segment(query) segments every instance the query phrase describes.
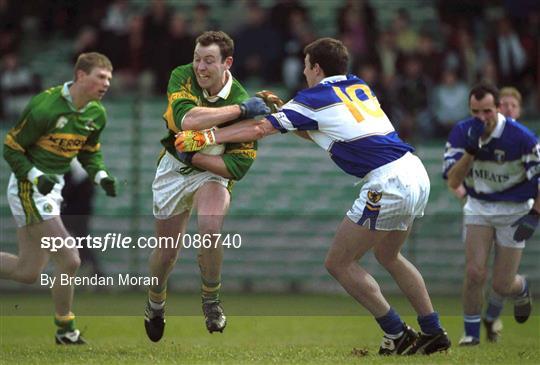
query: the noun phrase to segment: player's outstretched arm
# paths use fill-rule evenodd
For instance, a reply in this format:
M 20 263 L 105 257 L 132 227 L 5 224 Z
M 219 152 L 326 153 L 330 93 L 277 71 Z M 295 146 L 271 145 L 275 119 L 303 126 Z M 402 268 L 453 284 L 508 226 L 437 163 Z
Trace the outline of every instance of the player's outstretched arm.
M 240 122 L 228 127 L 220 129 L 215 132 L 215 139 L 217 144 L 230 143 L 248 142 L 261 139 L 269 135 L 274 134 L 279 132 L 271 123 L 268 119 L 265 118 L 261 120 L 248 120 Z
M 266 115 L 270 113 L 270 109 L 260 97 L 252 97 L 239 104 L 216 108 L 204 107 L 196 107 L 187 112 L 182 122 L 182 130 L 202 130 L 211 128 L 236 119 L 253 118 L 259 115 Z
M 183 131 L 177 134 L 175 143 L 176 149 L 180 152 L 192 152 L 199 151 L 208 146 L 217 144 L 249 142 L 263 138 L 268 135 L 273 134 L 278 132 L 266 118 L 261 120 L 247 120 L 239 122 L 227 127 L 219 129 L 216 131 L 212 130 L 194 131 Z

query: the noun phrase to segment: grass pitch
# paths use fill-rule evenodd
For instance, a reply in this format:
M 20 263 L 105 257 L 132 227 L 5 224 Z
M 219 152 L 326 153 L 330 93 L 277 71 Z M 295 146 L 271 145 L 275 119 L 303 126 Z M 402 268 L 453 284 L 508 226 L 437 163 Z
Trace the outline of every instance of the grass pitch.
M 430 356 L 392 357 L 379 357 L 377 353 L 382 334 L 375 321 L 349 298 L 342 296 L 302 295 L 223 295 L 229 321 L 224 333 L 207 334 L 196 295 L 173 295 L 168 300 L 169 313 L 165 335 L 161 342 L 155 344 L 146 339 L 143 324 L 144 293 L 116 294 L 78 294 L 76 300 L 77 324 L 91 344 L 79 347 L 62 347 L 54 345 L 52 318 L 49 314 L 52 304 L 47 294 L 3 294 L 0 301 L 1 308 L 0 327 L 0 364 L 7 364 L 250 364 L 540 364 L 540 318 L 536 315 L 523 325 L 516 324 L 511 316 L 504 316 L 503 338 L 499 344 L 489 344 L 484 340 L 479 347 L 463 348 L 453 346 L 449 352 Z M 462 317 L 458 315 L 460 304 L 458 299 L 436 298 L 435 303 L 440 312 L 450 314 L 441 318 L 455 346 L 462 332 Z M 418 328 L 415 318 L 402 300 L 392 300 L 407 322 Z M 511 305 L 507 305 L 506 315 L 510 313 Z

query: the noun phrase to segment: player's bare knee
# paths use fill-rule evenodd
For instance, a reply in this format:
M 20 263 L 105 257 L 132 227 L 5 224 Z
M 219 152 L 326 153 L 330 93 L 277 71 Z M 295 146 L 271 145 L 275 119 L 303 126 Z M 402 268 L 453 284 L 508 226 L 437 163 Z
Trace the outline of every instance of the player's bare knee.
M 345 265 L 337 260 L 333 258 L 329 257 L 326 257 L 324 264 L 325 267 L 329 274 L 335 277 L 339 276 Z
M 374 254 L 376 259 L 383 267 L 388 268 L 392 266 L 397 262 L 398 262 L 398 257 L 394 253 L 390 253 L 381 251 L 375 251 Z
M 70 255 L 69 258 L 65 259 L 60 266 L 61 271 L 64 273 L 70 274 L 74 275 L 77 271 L 81 265 L 81 261 L 79 256 L 77 252 L 76 254 Z
M 499 295 L 503 297 L 511 296 L 513 294 L 512 291 L 512 287 L 511 282 L 501 280 L 497 280 L 495 277 L 493 280 L 492 286 L 493 290 L 494 291 Z
M 17 277 L 17 281 L 18 281 L 24 284 L 33 284 L 37 282 L 39 277 L 40 277 L 41 272 L 36 270 L 29 269 L 18 273 Z
M 487 278 L 487 270 L 488 269 L 479 267 L 472 265 L 468 265 L 466 269 L 467 281 L 470 283 L 478 285 L 483 285 L 485 282 Z
M 215 223 L 209 222 L 202 225 L 199 225 L 199 234 L 204 238 L 209 238 L 213 240 L 220 234 L 221 230 L 221 223 Z
M 167 248 L 169 249 L 159 249 L 159 255 L 158 255 L 160 263 L 163 267 L 168 267 L 172 266 L 176 262 L 178 255 L 178 251 L 175 249 L 171 249 Z

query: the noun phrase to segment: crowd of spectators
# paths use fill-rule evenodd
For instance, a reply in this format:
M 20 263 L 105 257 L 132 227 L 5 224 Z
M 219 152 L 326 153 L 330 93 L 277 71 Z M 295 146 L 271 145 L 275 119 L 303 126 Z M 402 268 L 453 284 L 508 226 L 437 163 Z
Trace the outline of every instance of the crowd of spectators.
M 81 2 L 40 0 L 32 2 L 0 0 L 0 55 L 3 59 L 2 80 L 3 99 L 5 74 L 10 72 L 10 59 L 19 53 L 25 26 L 35 25 L 44 39 L 61 36 L 73 40 L 73 57 L 82 52 L 94 50 L 107 54 L 115 65 L 115 81 L 123 91 L 142 87 L 160 96 L 165 92 L 170 71 L 178 65 L 191 62 L 194 38 L 204 30 L 223 29 L 233 36 L 236 46 L 233 74 L 247 85 L 283 85 L 289 93 L 286 98 L 305 86 L 302 75 L 304 46 L 320 36 L 335 36 L 348 46 L 352 56 L 351 70 L 371 85 L 383 107 L 404 138 L 431 136 L 445 136 L 454 122 L 467 115 L 467 97 L 470 86 L 480 80 L 489 80 L 501 86 L 515 86 L 523 94 L 525 108 L 531 114 L 538 113 L 539 96 L 540 4 L 532 0 L 492 1 L 438 0 L 431 5 L 437 14 L 437 20 L 422 24 L 413 22 L 412 9 L 398 9 L 386 25 L 378 19 L 378 8 L 385 6 L 368 0 L 345 0 L 328 19 L 335 22 L 336 34 L 321 34 L 315 26 L 308 1 L 292 0 L 276 0 L 266 7 L 253 0 L 218 0 L 201 2 L 183 9 L 184 2 L 156 0 L 144 3 L 125 0 Z M 230 11 L 224 14 L 214 15 L 215 4 Z

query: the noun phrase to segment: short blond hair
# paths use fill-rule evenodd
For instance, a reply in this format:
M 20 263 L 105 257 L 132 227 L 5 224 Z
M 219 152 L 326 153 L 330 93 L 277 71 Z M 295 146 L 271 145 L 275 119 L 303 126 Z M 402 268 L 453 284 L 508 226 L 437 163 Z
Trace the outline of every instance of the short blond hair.
M 521 94 L 516 88 L 512 87 L 503 87 L 500 91 L 500 97 L 510 96 L 515 98 L 518 102 L 520 106 L 522 103 L 522 96 Z
M 90 74 L 94 68 L 98 67 L 100 68 L 104 68 L 112 72 L 113 68 L 112 64 L 108 57 L 100 53 L 96 52 L 91 52 L 87 53 L 83 53 L 79 55 L 75 64 L 74 69 L 74 80 L 77 81 L 77 71 L 81 70 L 85 72 L 86 74 Z

